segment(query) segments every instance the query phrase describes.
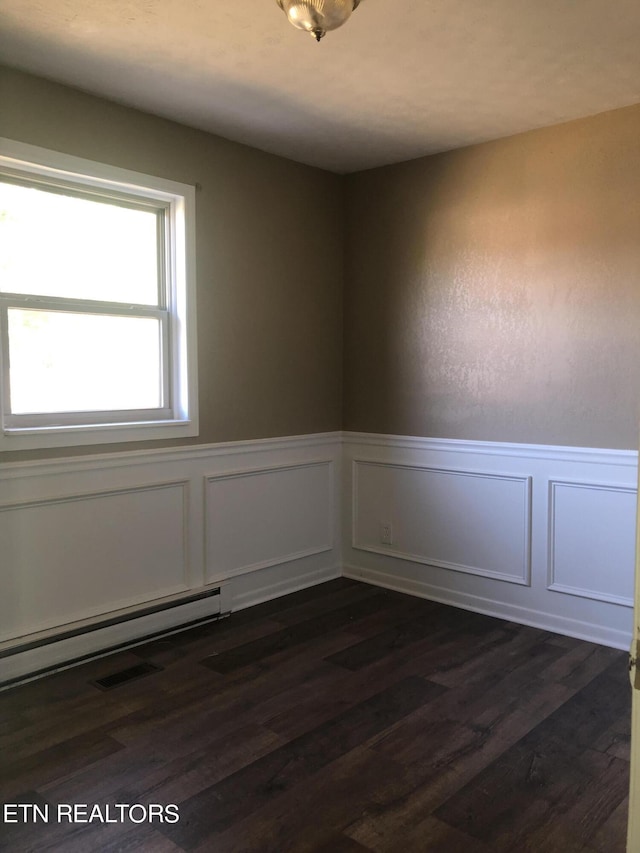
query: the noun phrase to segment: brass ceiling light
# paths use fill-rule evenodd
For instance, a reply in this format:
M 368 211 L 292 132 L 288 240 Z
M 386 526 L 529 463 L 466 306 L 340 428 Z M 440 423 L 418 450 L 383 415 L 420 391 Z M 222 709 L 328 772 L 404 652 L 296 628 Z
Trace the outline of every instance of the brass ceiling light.
M 323 38 L 327 31 L 336 29 L 344 24 L 359 4 L 360 0 L 275 0 L 278 4 L 294 27 L 309 32 L 318 42 Z

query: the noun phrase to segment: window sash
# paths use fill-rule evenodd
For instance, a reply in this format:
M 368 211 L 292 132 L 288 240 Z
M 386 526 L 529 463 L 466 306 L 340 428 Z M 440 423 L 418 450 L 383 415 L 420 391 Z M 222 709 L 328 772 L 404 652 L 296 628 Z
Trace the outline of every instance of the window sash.
M 169 307 L 168 274 L 172 267 L 170 228 L 171 203 L 155 198 L 147 198 L 101 187 L 92 187 L 43 175 L 25 173 L 18 170 L 0 167 L 0 181 L 11 184 L 100 203 L 110 204 L 119 207 L 156 213 L 157 289 L 157 306 L 165 309 Z M 0 287 L 0 295 L 4 294 Z
M 172 319 L 170 310 L 141 305 L 66 299 L 62 298 L 25 296 L 21 294 L 0 294 L 0 317 L 3 396 L 5 401 L 4 422 L 5 430 L 18 429 L 42 429 L 68 426 L 113 425 L 123 423 L 167 421 L 175 418 L 174 385 L 172 378 Z M 134 318 L 153 318 L 160 322 L 160 362 L 162 406 L 149 409 L 140 409 L 58 412 L 15 414 L 11 411 L 8 311 L 12 308 L 62 312 L 83 315 L 122 316 Z

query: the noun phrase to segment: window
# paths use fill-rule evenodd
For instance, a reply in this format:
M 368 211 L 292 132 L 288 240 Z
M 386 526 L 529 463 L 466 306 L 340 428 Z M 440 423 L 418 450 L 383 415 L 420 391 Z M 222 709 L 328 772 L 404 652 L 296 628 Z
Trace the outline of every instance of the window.
M 0 404 L 2 424 L 0 446 L 3 450 L 197 435 L 194 252 L 195 188 L 0 139 Z

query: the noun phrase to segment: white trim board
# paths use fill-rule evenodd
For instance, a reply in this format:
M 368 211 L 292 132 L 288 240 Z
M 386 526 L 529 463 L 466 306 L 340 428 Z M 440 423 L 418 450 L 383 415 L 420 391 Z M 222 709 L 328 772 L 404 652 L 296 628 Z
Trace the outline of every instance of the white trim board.
M 0 454 L 0 473 L 3 480 L 72 472 L 90 471 L 141 465 L 147 466 L 157 463 L 182 462 L 195 462 L 221 457 L 233 457 L 244 458 L 247 454 L 274 453 L 280 451 L 303 450 L 307 448 L 335 448 L 341 446 L 343 433 L 337 431 L 322 433 L 244 440 L 153 449 L 126 451 L 111 451 L 107 453 L 3 463 Z
M 539 459 L 572 462 L 605 463 L 609 465 L 638 466 L 638 451 L 633 449 L 588 448 L 558 445 L 542 445 L 521 443 L 435 438 L 386 434 L 349 432 L 342 432 L 343 444 L 364 447 L 389 447 L 400 449 L 423 451 L 482 455 L 487 456 L 514 457 L 525 459 Z
M 287 574 L 280 567 L 279 578 L 274 572 L 269 579 L 265 578 L 259 587 L 254 581 L 243 588 L 241 579 L 236 579 L 235 589 L 233 593 L 233 612 L 239 611 L 322 583 L 339 578 L 343 574 L 340 565 L 336 565 L 299 574 Z
M 525 625 L 626 651 L 629 647 L 627 631 L 603 628 L 592 623 L 584 622 L 511 605 L 504 602 L 488 599 L 461 592 L 457 593 L 452 590 L 388 573 L 345 565 L 342 576 L 384 588 L 430 600 L 462 609 Z
M 343 529 L 351 533 L 342 550 L 346 575 L 419 595 L 620 648 L 628 647 L 631 638 L 635 515 L 638 455 L 635 451 L 537 446 L 347 433 L 343 438 L 344 499 L 343 504 Z M 392 530 L 392 542 L 385 542 L 382 532 Z M 525 484 L 525 501 L 517 484 Z M 465 486 L 464 475 L 474 476 Z

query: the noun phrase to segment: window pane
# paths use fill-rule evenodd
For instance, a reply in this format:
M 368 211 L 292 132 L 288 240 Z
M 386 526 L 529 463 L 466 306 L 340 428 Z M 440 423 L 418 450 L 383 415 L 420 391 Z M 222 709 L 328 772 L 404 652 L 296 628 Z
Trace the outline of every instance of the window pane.
M 0 181 L 0 290 L 16 293 L 152 305 L 158 305 L 158 290 L 157 211 L 132 209 L 114 204 L 59 194 Z
M 10 308 L 8 312 L 9 331 L 10 379 L 11 412 L 15 414 L 157 408 L 162 406 L 161 375 L 161 323 L 155 318 L 83 314 Z

